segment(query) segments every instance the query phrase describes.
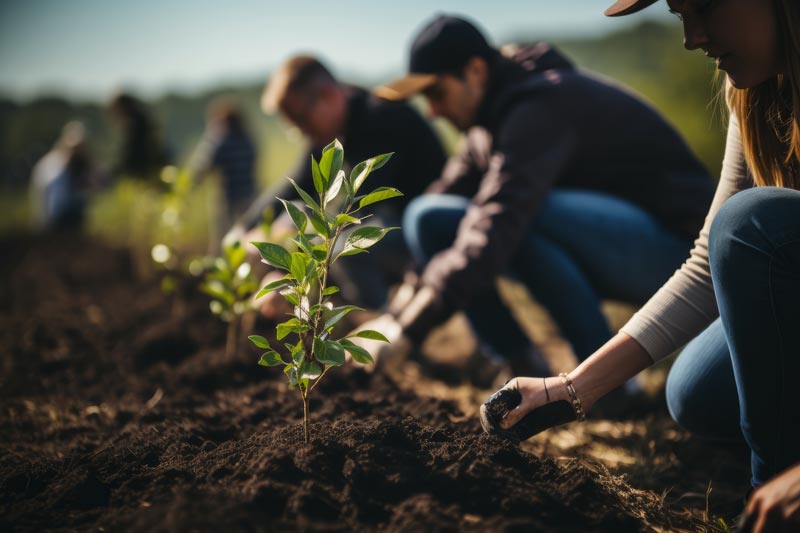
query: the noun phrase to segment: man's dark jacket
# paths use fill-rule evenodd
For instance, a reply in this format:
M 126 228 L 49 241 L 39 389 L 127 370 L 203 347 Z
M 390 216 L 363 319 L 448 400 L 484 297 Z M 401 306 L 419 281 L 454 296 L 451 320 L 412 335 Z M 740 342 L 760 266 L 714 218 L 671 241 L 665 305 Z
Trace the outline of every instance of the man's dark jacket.
M 362 161 L 384 153 L 395 152 L 388 164 L 369 176 L 367 190 L 383 187 L 395 187 L 405 195 L 380 205 L 380 215 L 398 222 L 407 203 L 424 192 L 431 183 L 440 177 L 447 158 L 439 139 L 426 120 L 406 102 L 390 102 L 379 99 L 357 87 L 347 87 L 348 95 L 347 117 L 344 135 L 339 139 L 343 143 L 346 167 L 351 168 Z M 267 190 L 254 202 L 239 222 L 249 230 L 260 222 L 265 209 L 272 208 L 276 214 L 283 213 L 283 208 L 277 199 L 294 200 L 299 199 L 296 192 L 287 179 Z M 319 159 L 323 146 L 319 146 L 306 153 L 290 176 L 307 191 L 313 191 L 310 153 Z
M 579 189 L 601 192 L 623 198 L 646 210 L 668 229 L 689 242 L 700 230 L 713 194 L 713 184 L 706 170 L 674 129 L 653 108 L 625 89 L 577 69 L 556 50 L 543 42 L 496 57 L 476 125 L 467 132 L 464 147 L 448 164 L 441 179 L 430 187 L 429 192 L 460 194 L 472 199 L 452 246 L 433 257 L 422 275 L 422 285 L 433 288 L 438 297 L 416 315 L 402 319 L 409 335 L 418 340 L 431 328 L 455 310 L 466 306 L 475 292 L 488 287 L 505 270 L 550 189 Z

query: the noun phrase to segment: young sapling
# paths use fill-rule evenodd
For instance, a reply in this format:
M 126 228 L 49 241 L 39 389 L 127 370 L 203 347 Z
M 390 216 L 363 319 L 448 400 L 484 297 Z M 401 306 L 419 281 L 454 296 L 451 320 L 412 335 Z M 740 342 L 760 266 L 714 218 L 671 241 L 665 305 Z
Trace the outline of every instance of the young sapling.
M 396 188 L 380 187 L 366 194 L 358 194 L 369 175 L 386 164 L 392 153 L 378 155 L 356 165 L 348 176 L 342 169 L 344 153 L 340 141 L 336 140 L 323 150 L 319 162 L 312 156 L 312 176 L 317 199 L 291 180 L 306 209 L 302 209 L 293 203 L 281 200 L 298 233 L 293 240 L 297 251 L 290 251 L 280 245 L 267 242 L 253 242 L 265 263 L 286 273 L 282 278 L 263 287 L 256 298 L 277 290 L 293 308 L 293 317 L 277 325 L 277 339 L 282 340 L 292 335 L 295 341 L 283 344 L 288 354 L 282 355 L 272 347 L 264 337 L 255 335 L 248 337 L 256 346 L 265 350 L 258 363 L 264 366 L 282 366 L 292 389 L 297 388 L 302 398 L 304 419 L 304 443 L 309 442 L 309 422 L 308 409 L 309 395 L 331 369 L 345 364 L 347 352 L 357 362 L 367 364 L 375 362 L 369 352 L 350 339 L 356 337 L 388 342 L 384 335 L 375 330 L 364 330 L 337 338 L 335 331 L 336 324 L 349 313 L 360 308 L 353 305 L 332 306 L 329 298 L 340 290 L 329 282 L 330 267 L 342 258 L 366 252 L 389 232 L 398 228 L 361 225 L 370 216 L 362 211 L 366 206 L 403 195 Z M 343 246 L 337 246 L 343 238 Z

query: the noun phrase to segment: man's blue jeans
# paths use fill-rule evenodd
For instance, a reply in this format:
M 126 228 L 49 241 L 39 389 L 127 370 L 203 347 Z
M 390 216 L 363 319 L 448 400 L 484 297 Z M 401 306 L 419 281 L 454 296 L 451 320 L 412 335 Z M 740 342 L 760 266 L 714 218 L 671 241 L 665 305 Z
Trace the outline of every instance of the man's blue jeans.
M 613 335 L 601 308 L 601 299 L 608 298 L 640 305 L 646 301 L 682 263 L 691 248 L 691 241 L 675 236 L 644 210 L 620 198 L 591 191 L 557 190 L 549 194 L 519 247 L 506 273 L 518 278 L 549 312 L 579 358 L 584 359 Z M 469 199 L 450 195 L 426 195 L 412 201 L 404 214 L 403 228 L 409 249 L 422 266 L 436 253 L 452 245 L 460 222 L 469 204 Z M 493 284 L 491 288 L 476 294 L 466 312 L 477 335 L 497 354 L 513 359 L 530 353 L 530 341 L 500 298 Z
M 800 289 L 800 191 L 771 187 L 761 187 L 740 192 L 728 200 L 715 217 L 709 240 L 709 260 L 720 317 L 686 347 L 673 365 L 667 383 L 667 402 L 672 416 L 685 428 L 701 436 L 725 440 L 744 439 L 751 450 L 752 484 L 757 487 L 776 474 L 800 460 Z

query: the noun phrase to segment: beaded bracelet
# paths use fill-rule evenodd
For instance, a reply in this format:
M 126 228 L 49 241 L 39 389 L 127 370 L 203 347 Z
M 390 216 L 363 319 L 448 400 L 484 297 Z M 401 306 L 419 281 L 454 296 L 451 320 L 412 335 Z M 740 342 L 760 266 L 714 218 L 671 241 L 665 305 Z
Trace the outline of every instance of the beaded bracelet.
M 586 420 L 586 415 L 580 399 L 579 399 L 575 390 L 571 379 L 567 373 L 560 373 L 559 375 L 566 387 L 570 398 L 570 403 L 575 412 L 578 421 L 582 422 Z

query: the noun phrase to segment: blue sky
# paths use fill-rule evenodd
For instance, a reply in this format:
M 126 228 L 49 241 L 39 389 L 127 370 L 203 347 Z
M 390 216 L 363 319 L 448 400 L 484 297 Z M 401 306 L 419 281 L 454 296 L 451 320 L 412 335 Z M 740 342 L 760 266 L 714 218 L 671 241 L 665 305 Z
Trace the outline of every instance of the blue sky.
M 305 0 L 160 0 L 5 0 L 0 5 L 0 92 L 23 98 L 49 90 L 80 97 L 103 97 L 120 85 L 153 94 L 166 90 L 198 90 L 222 81 L 233 82 L 259 80 L 290 54 L 302 51 L 316 53 L 325 59 L 340 76 L 374 80 L 391 76 L 403 70 L 410 38 L 422 23 L 438 12 L 462 13 L 479 22 L 494 42 L 504 42 L 510 34 L 549 38 L 602 34 L 646 18 L 667 18 L 664 5 L 651 6 L 645 13 L 622 19 L 603 18 L 602 11 L 611 0 L 485 0 L 384 2 L 360 0 L 323 1 Z

